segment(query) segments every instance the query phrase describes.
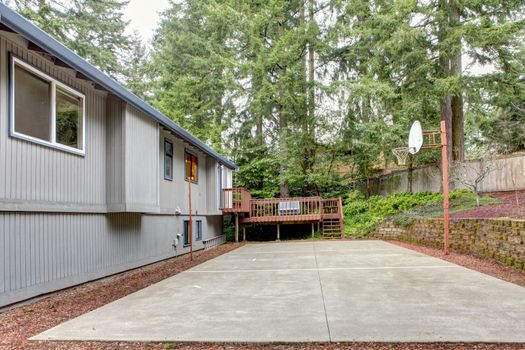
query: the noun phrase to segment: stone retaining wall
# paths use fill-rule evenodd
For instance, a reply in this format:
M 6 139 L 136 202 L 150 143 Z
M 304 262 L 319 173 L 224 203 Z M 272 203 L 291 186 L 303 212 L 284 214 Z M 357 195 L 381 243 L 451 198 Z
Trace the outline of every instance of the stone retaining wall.
M 451 249 L 460 252 L 493 259 L 506 265 L 518 269 L 525 270 L 525 220 L 495 219 L 479 219 L 465 218 L 451 220 L 450 227 Z M 443 220 L 436 218 L 430 219 L 419 219 L 405 227 L 398 225 L 391 221 L 385 223 L 376 229 L 372 235 L 377 238 L 399 240 L 439 248 L 443 247 Z

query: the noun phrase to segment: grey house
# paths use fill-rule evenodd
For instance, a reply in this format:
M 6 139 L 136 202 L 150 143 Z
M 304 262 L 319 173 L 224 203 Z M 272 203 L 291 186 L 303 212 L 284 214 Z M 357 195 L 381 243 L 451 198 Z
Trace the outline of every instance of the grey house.
M 194 235 L 193 249 L 201 249 L 206 242 L 222 235 L 222 214 L 219 208 L 222 188 L 231 187 L 232 171 L 235 165 L 69 50 L 0 2 L 0 306 L 185 253 L 189 250 L 188 192 L 191 185 Z

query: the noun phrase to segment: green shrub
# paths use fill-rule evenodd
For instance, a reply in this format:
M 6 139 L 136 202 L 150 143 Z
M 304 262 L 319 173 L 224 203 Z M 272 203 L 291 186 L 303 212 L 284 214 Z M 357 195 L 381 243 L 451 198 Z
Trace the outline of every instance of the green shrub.
M 387 219 L 392 219 L 397 225 L 404 226 L 410 226 L 418 217 L 430 217 L 442 215 L 442 205 L 443 197 L 441 193 L 426 192 L 410 193 L 397 193 L 386 196 L 373 196 L 366 200 L 363 194 L 357 191 L 353 191 L 348 194 L 345 199 L 344 211 L 345 217 L 345 234 L 357 237 L 362 237 L 367 235 L 378 225 Z M 463 189 L 452 191 L 449 195 L 451 212 L 471 209 L 476 206 L 476 196 L 473 192 Z M 483 197 L 481 201 L 481 205 L 494 204 L 499 202 L 490 197 Z
M 430 201 L 439 201 L 442 197 L 439 193 L 423 192 L 413 194 L 409 193 L 397 193 L 387 196 L 373 196 L 366 200 L 364 196 L 358 191 L 353 191 L 346 196 L 344 209 L 345 219 L 345 234 L 360 237 L 365 236 L 386 218 L 400 212 L 407 211 L 415 206 L 424 204 Z

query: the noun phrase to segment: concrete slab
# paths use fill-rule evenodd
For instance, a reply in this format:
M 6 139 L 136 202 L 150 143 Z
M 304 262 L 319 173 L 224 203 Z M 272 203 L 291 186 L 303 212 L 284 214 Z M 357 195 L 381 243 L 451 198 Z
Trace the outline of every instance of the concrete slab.
M 525 342 L 525 288 L 520 287 L 459 266 L 381 241 L 345 241 L 254 244 L 245 246 L 42 333 L 33 339 L 78 340 L 267 342 L 354 341 L 418 342 L 448 341 L 461 342 Z

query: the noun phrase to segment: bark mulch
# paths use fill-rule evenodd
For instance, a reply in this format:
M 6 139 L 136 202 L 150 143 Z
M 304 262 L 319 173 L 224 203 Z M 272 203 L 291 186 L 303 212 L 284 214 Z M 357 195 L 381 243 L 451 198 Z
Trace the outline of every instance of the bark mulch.
M 498 192 L 490 193 L 491 196 L 497 199 L 502 203 L 499 204 L 482 206 L 474 209 L 451 213 L 451 218 L 519 218 L 525 218 L 525 191 L 511 191 L 507 192 Z
M 40 342 L 28 341 L 27 339 L 59 324 L 93 310 L 164 279 L 170 277 L 201 263 L 238 248 L 241 244 L 228 243 L 207 251 L 198 251 L 193 254 L 193 262 L 188 254 L 159 262 L 78 286 L 52 293 L 42 298 L 34 300 L 0 313 L 0 349 L 113 349 L 117 348 L 128 349 L 147 349 L 163 348 L 158 345 L 139 345 L 112 343 L 105 344 L 68 342 Z
M 28 338 L 65 321 L 90 311 L 161 280 L 174 275 L 196 265 L 230 251 L 241 245 L 235 244 L 227 244 L 209 251 L 196 253 L 193 262 L 186 256 L 178 257 L 83 285 L 54 293 L 32 303 L 17 307 L 0 314 L 0 349 L 59 349 L 63 350 L 120 349 L 136 350 L 149 349 L 153 350 L 170 349 L 194 350 L 199 349 L 224 350 L 234 349 L 253 350 L 257 349 L 268 350 L 312 350 L 316 349 L 327 350 L 343 349 L 364 350 L 508 350 L 525 349 L 525 344 L 472 344 L 450 343 L 337 343 L 323 344 L 315 343 L 293 344 L 220 344 L 198 343 L 152 343 L 130 342 L 82 342 L 28 341 Z M 474 258 L 453 253 L 445 259 L 472 268 L 476 265 L 481 272 L 498 271 L 496 276 L 525 286 L 525 274 L 518 276 L 508 272 L 504 272 L 506 268 Z M 397 242 L 392 242 L 429 255 L 441 257 L 439 250 Z
M 525 287 L 525 271 L 517 270 L 503 265 L 493 260 L 475 257 L 474 256 L 451 251 L 449 255 L 445 255 L 441 249 L 432 248 L 415 244 L 398 241 L 389 241 L 389 242 L 424 254 L 442 259 L 468 268 L 521 286 Z M 525 343 L 522 348 L 525 349 Z

